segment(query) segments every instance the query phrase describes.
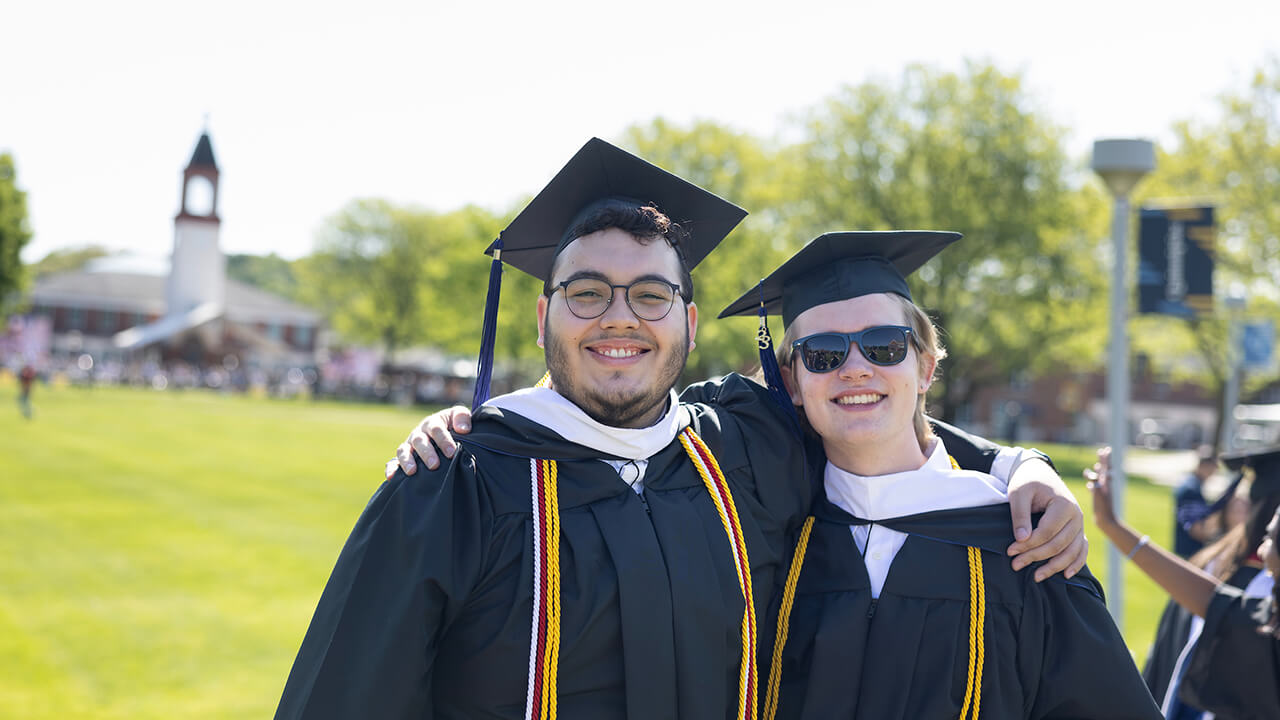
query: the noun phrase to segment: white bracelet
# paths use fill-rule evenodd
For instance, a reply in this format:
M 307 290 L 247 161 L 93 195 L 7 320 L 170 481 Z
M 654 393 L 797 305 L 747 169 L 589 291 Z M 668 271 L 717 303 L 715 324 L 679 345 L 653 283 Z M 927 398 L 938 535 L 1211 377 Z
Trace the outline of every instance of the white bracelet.
M 1148 535 L 1143 535 L 1138 541 L 1132 550 L 1127 555 L 1127 560 L 1132 560 L 1138 551 L 1142 548 L 1147 545 L 1150 539 Z

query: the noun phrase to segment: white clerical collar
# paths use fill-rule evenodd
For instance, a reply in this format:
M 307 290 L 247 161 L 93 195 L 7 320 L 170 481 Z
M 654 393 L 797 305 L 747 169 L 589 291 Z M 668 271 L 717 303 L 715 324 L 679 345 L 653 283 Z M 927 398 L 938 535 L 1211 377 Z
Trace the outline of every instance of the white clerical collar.
M 674 390 L 670 392 L 667 411 L 654 425 L 638 429 L 614 427 L 602 424 L 589 417 L 583 410 L 550 387 L 533 387 L 492 398 L 483 405 L 489 405 L 521 415 L 554 431 L 569 441 L 600 451 L 604 455 L 634 460 L 647 459 L 669 445 L 689 423 L 688 414 L 681 410 L 678 398 Z
M 828 500 L 856 517 L 870 520 L 880 520 L 939 510 L 999 504 L 1008 501 L 1004 484 L 985 473 L 954 469 L 942 440 L 936 438 L 925 462 L 919 469 L 879 476 L 860 476 L 841 469 L 828 461 L 824 473 L 824 482 Z

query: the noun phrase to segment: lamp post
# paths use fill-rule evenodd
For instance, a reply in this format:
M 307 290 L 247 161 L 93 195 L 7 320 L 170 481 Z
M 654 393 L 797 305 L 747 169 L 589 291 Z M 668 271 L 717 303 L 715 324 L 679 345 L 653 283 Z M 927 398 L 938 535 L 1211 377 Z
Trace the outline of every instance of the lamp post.
M 1218 439 L 1219 454 L 1231 452 L 1233 448 L 1234 430 L 1234 411 L 1238 402 L 1243 360 L 1241 314 L 1246 305 L 1246 298 L 1241 290 L 1237 289 L 1227 295 L 1223 302 L 1229 317 L 1229 343 L 1227 351 L 1228 364 L 1228 375 L 1224 395 L 1224 405 L 1222 411 L 1221 433 Z
M 1127 321 L 1128 311 L 1127 234 L 1130 220 L 1129 195 L 1140 179 L 1155 168 L 1154 144 L 1149 141 L 1136 139 L 1109 139 L 1094 141 L 1091 167 L 1104 181 L 1114 198 L 1112 233 L 1114 256 L 1110 302 L 1110 334 L 1107 387 L 1109 411 L 1109 439 L 1111 447 L 1111 482 L 1116 516 L 1123 519 L 1126 482 L 1124 468 L 1125 451 L 1130 440 L 1128 427 L 1129 385 Z M 1115 545 L 1108 545 L 1107 595 L 1109 608 L 1118 627 L 1123 627 L 1123 558 Z

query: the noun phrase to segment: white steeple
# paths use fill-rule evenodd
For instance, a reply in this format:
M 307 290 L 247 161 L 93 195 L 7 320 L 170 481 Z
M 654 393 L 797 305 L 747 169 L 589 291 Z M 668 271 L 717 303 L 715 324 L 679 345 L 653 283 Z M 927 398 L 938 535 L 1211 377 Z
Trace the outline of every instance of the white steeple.
M 221 312 L 225 302 L 225 277 L 226 261 L 219 245 L 220 220 L 217 214 L 218 186 L 219 174 L 208 133 L 201 134 L 188 166 L 184 169 L 180 211 L 176 217 L 171 269 L 167 284 L 167 316 L 182 315 L 202 306 Z

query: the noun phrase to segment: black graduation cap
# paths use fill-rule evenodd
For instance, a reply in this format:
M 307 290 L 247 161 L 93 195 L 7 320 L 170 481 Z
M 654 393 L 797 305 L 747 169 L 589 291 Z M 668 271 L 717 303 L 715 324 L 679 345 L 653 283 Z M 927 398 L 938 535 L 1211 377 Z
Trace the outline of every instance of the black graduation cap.
M 782 314 L 784 324 L 790 324 L 800 313 L 814 306 L 875 293 L 890 292 L 911 299 L 905 278 L 950 244 L 960 239 L 960 233 L 932 231 L 848 231 L 827 233 L 814 239 L 753 288 L 723 310 L 718 317 L 758 314 L 760 318 L 757 340 L 762 371 L 771 396 L 790 419 L 793 432 L 800 436 L 800 421 L 786 391 L 774 353 L 765 315 Z
M 1254 473 L 1254 478 L 1250 490 L 1250 499 L 1255 500 L 1272 495 L 1280 494 L 1280 445 L 1223 455 L 1221 459 L 1226 468 L 1239 471 L 1249 467 Z
M 485 251 L 490 255 L 501 248 L 501 260 L 544 281 L 548 279 L 556 256 L 571 240 L 570 233 L 593 211 L 609 205 L 637 207 L 651 204 L 687 231 L 689 235 L 680 249 L 690 270 L 704 259 L 747 214 L 745 210 L 685 180 L 598 138 L 591 138 Z
M 723 310 L 719 318 L 759 313 L 762 302 L 765 314 L 781 314 L 784 324 L 789 324 L 803 311 L 818 305 L 870 294 L 889 292 L 911 299 L 905 278 L 946 247 L 962 237 L 958 232 L 913 231 L 858 231 L 826 233 L 814 239 L 753 288 Z
M 495 258 L 491 266 L 473 408 L 488 400 L 501 278 L 502 261 L 544 281 L 548 280 L 556 257 L 571 240 L 574 229 L 593 211 L 609 206 L 633 208 L 651 204 L 686 231 L 678 249 L 690 270 L 704 259 L 746 215 L 746 211 L 693 184 L 600 139 L 590 139 L 485 250 Z

